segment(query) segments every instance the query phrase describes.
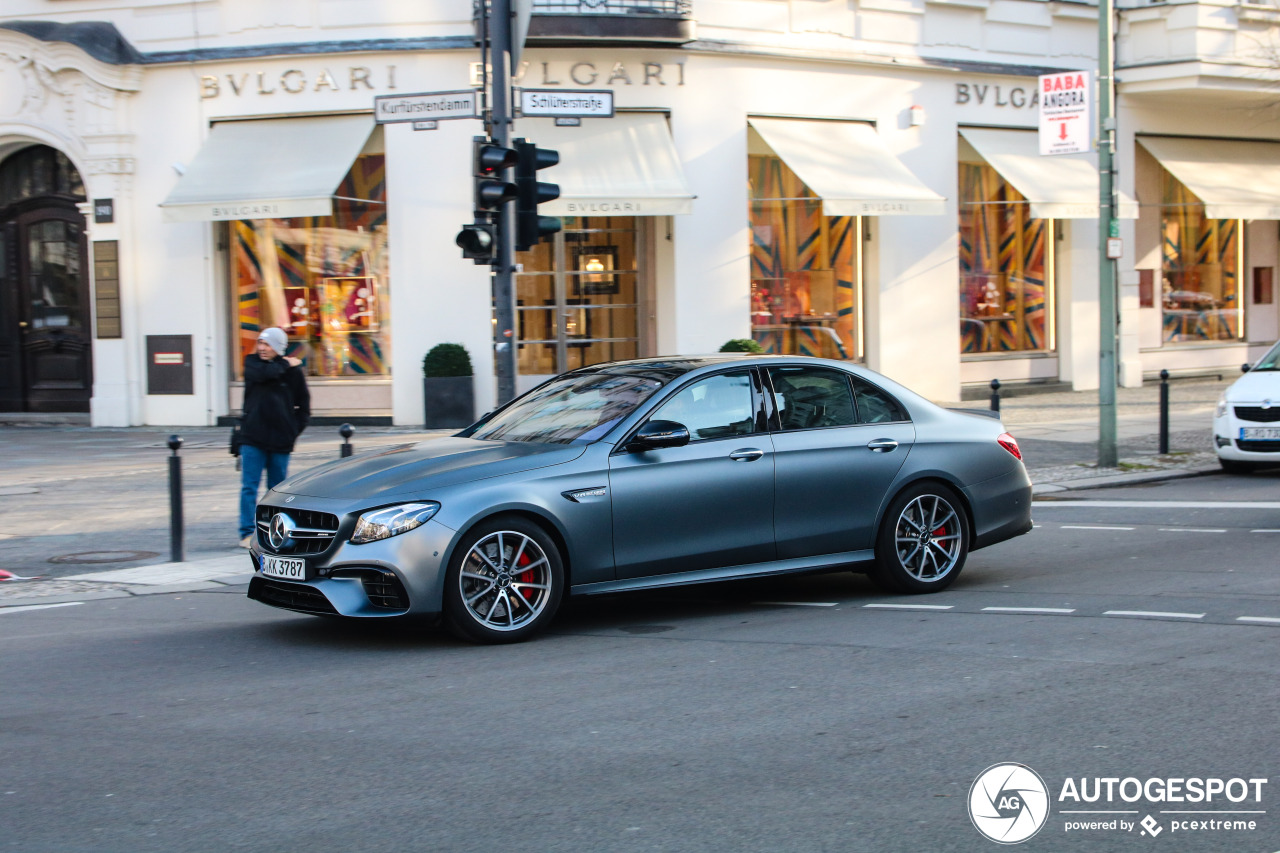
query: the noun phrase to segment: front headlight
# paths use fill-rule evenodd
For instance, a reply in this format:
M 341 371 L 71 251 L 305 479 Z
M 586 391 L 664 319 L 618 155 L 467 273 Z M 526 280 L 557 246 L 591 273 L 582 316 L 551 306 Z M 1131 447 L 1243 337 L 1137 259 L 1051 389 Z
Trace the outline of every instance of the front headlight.
M 432 517 L 440 508 L 439 502 L 427 502 L 406 504 L 368 511 L 359 517 L 355 530 L 350 540 L 352 544 L 363 544 L 392 537 L 419 527 Z
M 1226 394 L 1224 392 L 1220 397 L 1215 412 L 1215 418 L 1221 418 L 1227 414 L 1228 404 Z

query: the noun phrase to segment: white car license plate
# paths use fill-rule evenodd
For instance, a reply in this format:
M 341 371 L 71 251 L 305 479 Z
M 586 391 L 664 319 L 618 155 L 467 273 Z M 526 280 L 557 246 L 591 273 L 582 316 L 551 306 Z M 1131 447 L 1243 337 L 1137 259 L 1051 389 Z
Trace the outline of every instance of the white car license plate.
M 1239 439 L 1243 440 L 1280 440 L 1280 427 L 1241 427 Z
M 293 580 L 305 580 L 305 561 L 297 558 L 283 558 L 264 555 L 260 555 L 260 568 L 263 575 L 277 578 Z

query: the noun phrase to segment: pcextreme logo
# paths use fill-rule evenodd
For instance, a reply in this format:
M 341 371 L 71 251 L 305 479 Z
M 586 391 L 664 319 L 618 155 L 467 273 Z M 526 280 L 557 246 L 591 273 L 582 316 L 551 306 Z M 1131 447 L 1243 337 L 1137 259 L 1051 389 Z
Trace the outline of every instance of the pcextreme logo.
M 1191 834 L 1202 836 L 1255 832 L 1268 813 L 1262 804 L 1267 778 L 1189 776 L 1171 777 L 1068 777 L 1064 780 L 1056 799 L 1063 833 L 1089 836 L 1122 834 L 1132 838 L 1155 839 L 1168 829 L 1168 836 Z M 1038 773 L 1026 765 L 1011 762 L 993 765 L 978 775 L 971 786 L 967 806 L 971 822 L 982 835 L 996 843 L 1010 845 L 1031 839 L 1050 822 L 1051 801 L 1048 787 Z

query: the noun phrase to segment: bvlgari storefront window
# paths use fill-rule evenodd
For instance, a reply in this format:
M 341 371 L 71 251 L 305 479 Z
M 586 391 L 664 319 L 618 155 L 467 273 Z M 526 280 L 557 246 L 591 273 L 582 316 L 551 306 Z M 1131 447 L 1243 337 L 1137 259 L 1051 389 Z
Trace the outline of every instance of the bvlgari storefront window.
M 562 217 L 562 231 L 516 256 L 520 271 L 516 277 L 519 375 L 527 377 L 547 376 L 606 361 L 636 358 L 639 354 L 639 313 L 642 290 L 636 258 L 640 217 Z
M 863 356 L 860 278 L 861 216 L 824 216 L 822 200 L 775 154 L 749 153 L 751 249 L 751 314 L 753 338 L 768 352 L 807 355 L 840 359 L 859 359 Z M 752 148 L 764 145 L 753 132 Z
M 960 219 L 960 284 L 961 350 L 967 354 L 994 353 L 1022 353 L 1052 350 L 1052 338 L 1052 220 L 1032 218 L 1027 200 L 988 163 L 963 162 L 959 163 Z
M 1172 343 L 1238 339 L 1241 334 L 1241 301 L 1239 297 L 1239 272 L 1242 267 L 1241 222 L 1235 219 L 1207 219 L 1205 213 L 1205 204 L 1162 167 L 1161 247 L 1162 274 L 1163 342 Z
M 389 374 L 390 297 L 388 273 L 388 247 L 384 156 L 378 153 L 359 156 L 334 195 L 332 216 L 233 221 L 229 223 L 231 283 L 240 357 L 235 360 L 236 378 L 241 376 L 243 356 L 254 351 L 259 330 L 273 326 L 285 328 L 290 340 L 289 354 L 303 359 L 306 371 L 311 376 L 347 377 Z

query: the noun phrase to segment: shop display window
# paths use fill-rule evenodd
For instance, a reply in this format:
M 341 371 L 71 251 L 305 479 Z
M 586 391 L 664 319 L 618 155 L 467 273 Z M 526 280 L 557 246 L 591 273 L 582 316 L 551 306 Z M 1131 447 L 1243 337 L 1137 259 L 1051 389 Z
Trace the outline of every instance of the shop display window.
M 960 162 L 960 232 L 959 237 L 961 350 L 965 354 L 1052 351 L 1052 220 L 1031 218 L 1028 201 L 990 166 L 984 163 Z
M 634 358 L 639 355 L 639 317 L 640 289 L 637 252 L 638 221 L 635 217 L 564 217 L 561 232 L 516 255 L 521 271 L 516 277 L 518 352 L 518 373 L 527 376 L 550 375 L 606 361 Z
M 302 358 L 310 376 L 343 377 L 389 374 L 389 323 L 390 301 L 384 156 L 362 155 L 335 192 L 333 216 L 269 220 L 246 220 L 229 222 L 231 291 L 236 301 L 238 357 L 235 361 L 236 378 L 241 378 L 243 356 L 254 351 L 259 330 L 273 326 L 284 328 L 290 338 L 289 355 Z
M 751 243 L 751 284 L 750 305 L 753 338 L 768 352 L 856 360 L 863 357 L 862 327 L 860 218 L 824 216 L 822 202 L 779 157 L 771 154 L 749 154 L 749 170 Z
M 1204 204 L 1169 173 L 1162 169 L 1161 246 L 1162 267 L 1161 296 L 1163 320 L 1163 342 L 1170 343 L 1239 339 L 1241 335 L 1240 271 L 1242 267 L 1241 222 L 1237 220 L 1212 220 L 1206 218 Z

